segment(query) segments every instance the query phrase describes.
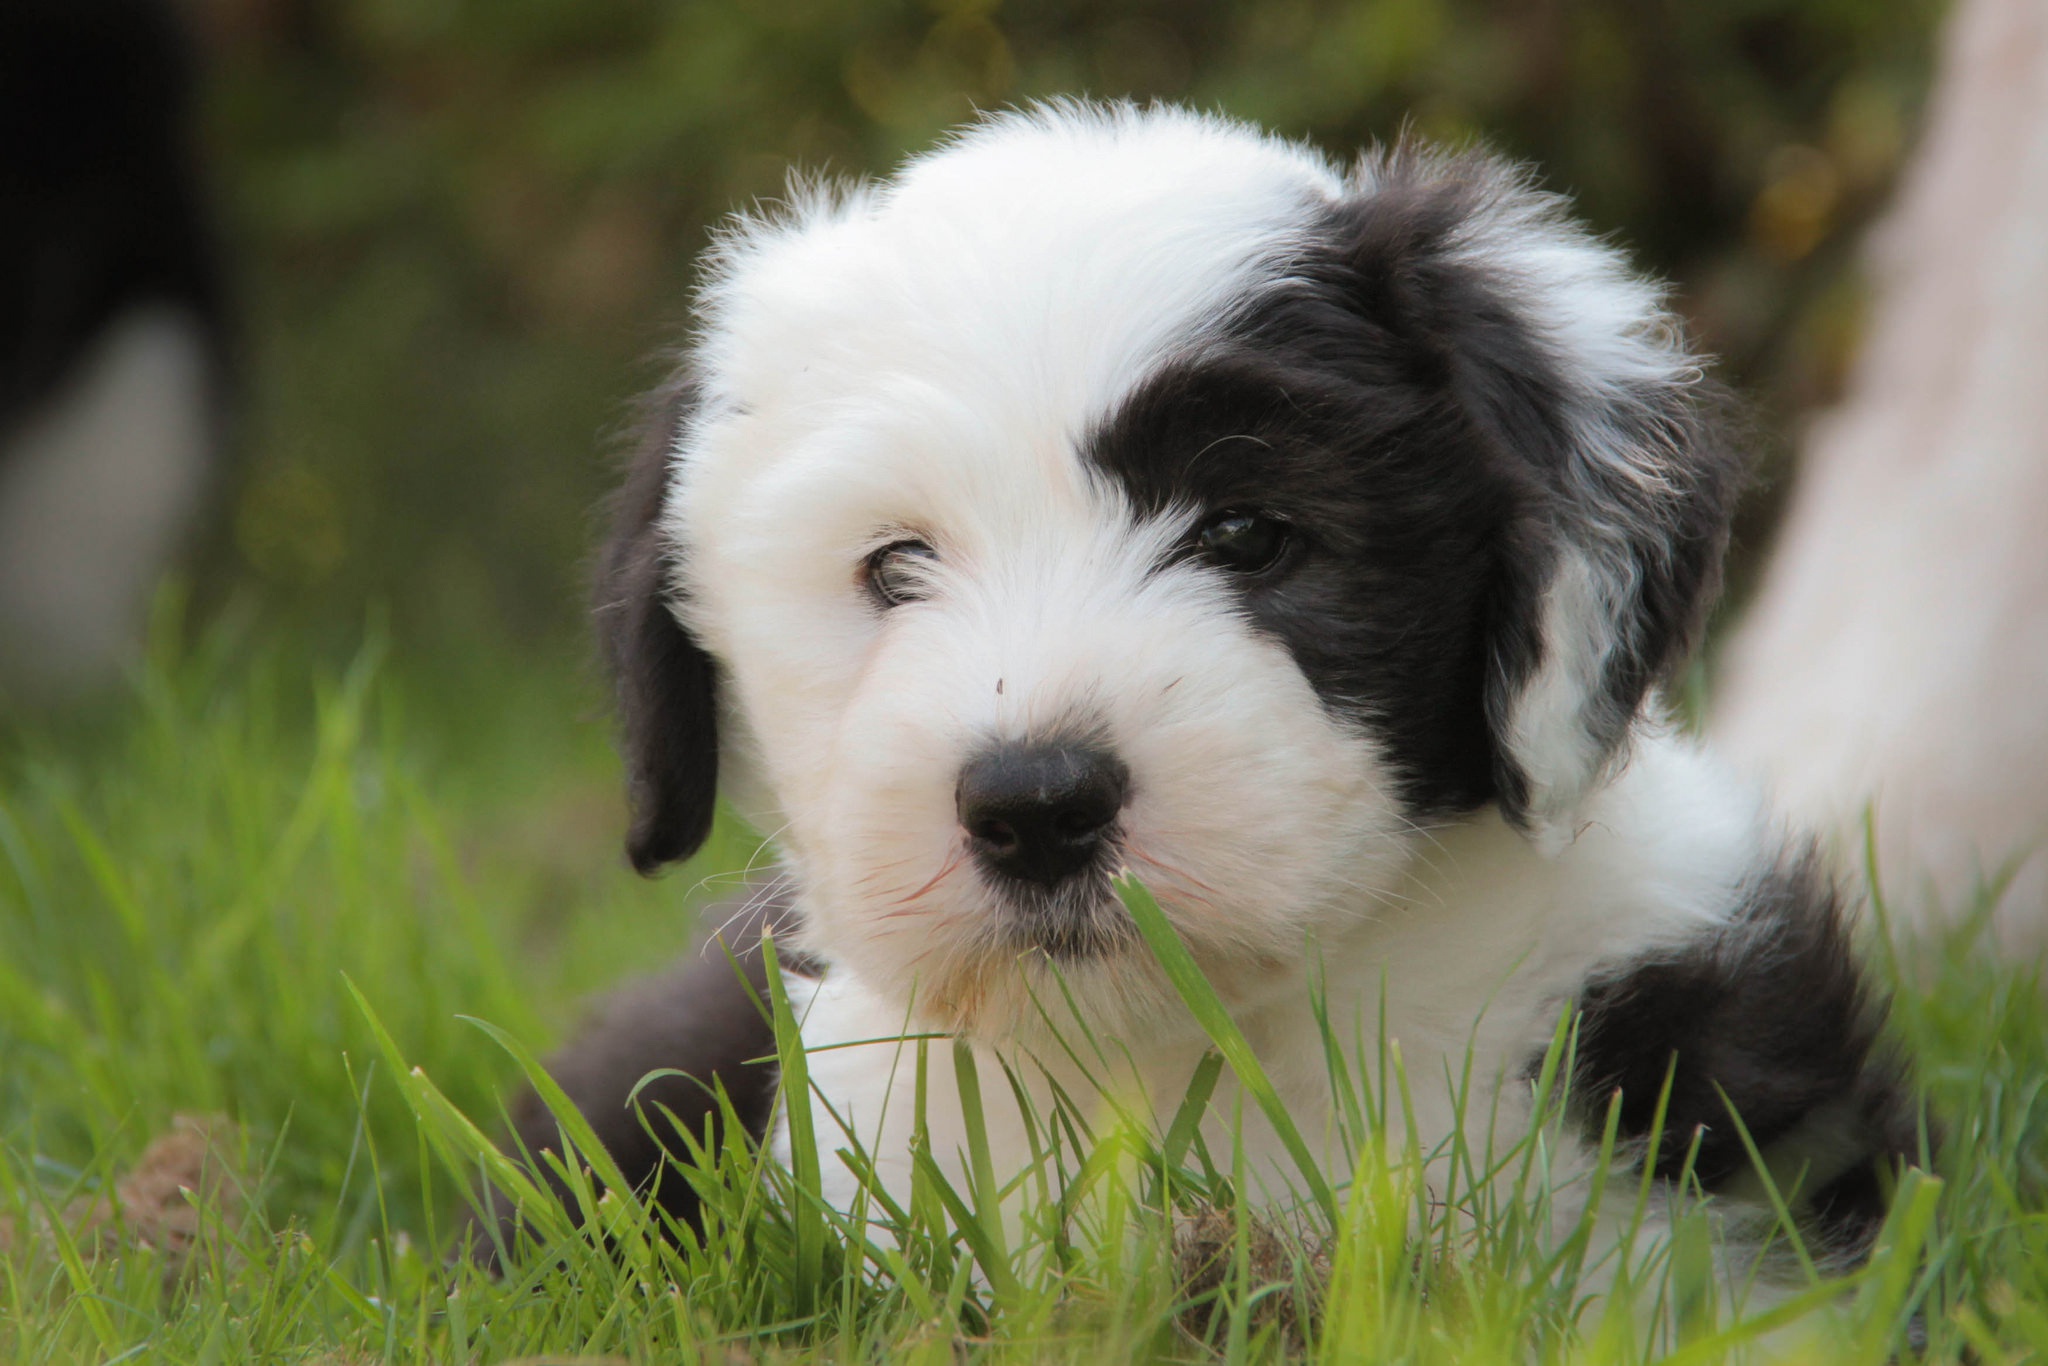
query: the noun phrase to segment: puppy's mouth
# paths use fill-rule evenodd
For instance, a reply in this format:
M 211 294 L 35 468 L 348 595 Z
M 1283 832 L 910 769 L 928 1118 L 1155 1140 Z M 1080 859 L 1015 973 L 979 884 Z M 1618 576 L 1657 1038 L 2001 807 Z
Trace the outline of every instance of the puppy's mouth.
M 1111 860 L 1105 859 L 1102 866 L 1050 885 L 1006 880 L 998 887 L 1005 935 L 1020 949 L 1038 951 L 1054 961 L 1076 963 L 1107 958 L 1127 950 L 1138 942 L 1136 930 L 1110 882 Z

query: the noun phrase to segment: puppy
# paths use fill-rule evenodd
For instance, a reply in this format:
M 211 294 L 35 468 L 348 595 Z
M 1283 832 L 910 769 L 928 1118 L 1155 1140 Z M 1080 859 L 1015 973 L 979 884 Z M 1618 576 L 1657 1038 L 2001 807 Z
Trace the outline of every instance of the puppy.
M 1346 1180 L 1317 1010 L 1340 1037 L 1397 1044 L 1412 1099 L 1388 1127 L 1437 1151 L 1462 1121 L 1476 1150 L 1530 1122 L 1532 1079 L 1568 1011 L 1580 1142 L 1561 1168 L 1585 1169 L 1617 1095 L 1620 1150 L 1716 1192 L 1756 1183 L 1732 1106 L 1827 1252 L 1859 1256 L 1883 1217 L 1885 1173 L 1914 1152 L 1915 1128 L 1829 882 L 1756 800 L 1664 722 L 1654 688 L 1687 655 L 1714 589 L 1742 466 L 1714 423 L 1715 397 L 1656 290 L 1503 162 L 1401 146 L 1340 170 L 1312 151 L 1225 120 L 1174 110 L 1062 104 L 986 119 L 880 184 L 803 189 L 784 210 L 732 224 L 710 257 L 697 336 L 631 473 L 602 573 L 599 622 L 618 684 L 634 814 L 628 850 L 643 873 L 690 855 L 706 836 L 718 794 L 773 837 L 781 872 L 770 907 L 816 971 L 799 996 L 828 1199 L 850 1208 L 860 1192 L 830 1151 L 857 1137 L 899 1199 L 909 1187 L 916 1070 L 898 1039 L 934 1031 L 967 1041 L 978 1061 L 999 1181 L 1031 1159 L 998 1064 L 1012 1065 L 1036 1108 L 1110 1089 L 1172 1116 L 1207 1045 L 1111 889 L 1120 868 L 1140 876 L 1236 1019 L 1334 1185 Z M 568 1059 L 568 1089 L 638 1178 L 653 1178 L 661 1149 L 625 1103 L 631 1079 L 658 1067 L 721 1081 L 761 1125 L 774 1074 L 730 1062 L 774 1047 L 722 952 L 640 997 L 727 1021 L 694 1034 L 620 1014 Z M 942 1167 L 967 1150 L 951 1063 L 929 1069 L 925 1121 Z M 1288 1199 L 1287 1155 L 1252 1116 L 1241 1138 L 1262 1200 Z M 1229 1080 L 1209 1108 L 1211 1148 L 1230 1151 Z M 1080 1026 L 1107 1045 L 1086 1070 L 1057 1038 Z M 521 1136 L 547 1147 L 553 1123 L 529 1108 Z M 687 1182 L 667 1181 L 660 1196 L 687 1218 Z

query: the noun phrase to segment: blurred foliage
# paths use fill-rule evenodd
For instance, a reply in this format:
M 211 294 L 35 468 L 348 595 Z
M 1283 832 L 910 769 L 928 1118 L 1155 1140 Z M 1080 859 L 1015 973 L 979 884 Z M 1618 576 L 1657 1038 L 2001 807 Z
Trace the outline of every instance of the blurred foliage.
M 576 620 L 590 511 L 607 480 L 601 437 L 685 323 L 691 261 L 709 223 L 731 208 L 778 195 L 789 165 L 876 173 L 974 111 L 1061 92 L 1181 100 L 1230 112 L 1343 151 L 1411 126 L 1436 139 L 1482 138 L 1532 162 L 1594 222 L 1679 283 L 1681 303 L 1733 379 L 1762 401 L 1766 446 L 1835 386 L 1859 331 L 1852 245 L 1908 150 L 1941 7 L 1933 0 L 852 0 L 193 0 L 210 64 L 209 140 L 246 313 L 242 481 L 202 582 L 215 591 L 250 581 L 315 618 L 358 617 L 364 600 L 389 602 L 398 633 L 472 631 L 540 641 Z

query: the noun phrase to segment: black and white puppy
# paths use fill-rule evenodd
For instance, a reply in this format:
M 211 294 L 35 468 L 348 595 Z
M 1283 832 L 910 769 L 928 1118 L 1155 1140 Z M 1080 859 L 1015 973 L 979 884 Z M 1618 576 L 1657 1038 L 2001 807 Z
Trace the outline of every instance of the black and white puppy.
M 801 1004 L 811 1078 L 895 1182 L 909 1182 L 914 1071 L 893 1038 L 936 1029 L 1073 1096 L 1096 1094 L 1046 1038 L 1072 1000 L 1124 1072 L 1109 1083 L 1172 1112 L 1206 1046 L 1110 889 L 1119 867 L 1144 879 L 1252 1042 L 1304 1134 L 1330 1133 L 1332 1100 L 1313 995 L 1341 1035 L 1398 1042 L 1420 1140 L 1434 1149 L 1460 1121 L 1450 1079 L 1472 1072 L 1471 1122 L 1511 1131 L 1528 1117 L 1531 1075 L 1566 1010 L 1583 1011 L 1574 1062 L 1588 1134 L 1582 1167 L 1617 1088 L 1623 1145 L 1643 1153 L 1669 1075 L 1658 1166 L 1720 1190 L 1755 1179 L 1725 1095 L 1832 1251 L 1855 1255 L 1882 1219 L 1885 1177 L 1915 1134 L 1829 884 L 1745 789 L 1663 721 L 1654 688 L 1689 652 L 1716 581 L 1742 465 L 1713 424 L 1711 391 L 1658 291 L 1501 161 L 1400 147 L 1341 171 L 1308 148 L 1185 111 L 1064 104 L 984 120 L 880 184 L 810 189 L 777 214 L 734 223 L 711 256 L 697 339 L 623 500 L 601 587 L 600 620 L 617 674 L 635 805 L 630 855 L 647 872 L 695 850 L 721 792 L 775 842 L 792 937 L 822 970 Z M 722 954 L 623 1011 L 564 1059 L 570 1091 L 645 1176 L 660 1159 L 624 1094 L 650 1068 L 718 1073 L 765 1125 L 771 1082 L 732 1063 L 770 1045 L 713 997 L 748 1007 Z M 946 1162 L 963 1149 L 950 1064 L 929 1075 L 931 1151 Z M 1029 1160 L 998 1085 L 986 1088 L 998 1166 Z M 1247 1119 L 1252 1168 L 1277 1199 L 1284 1165 L 1275 1136 Z M 854 1178 L 827 1156 L 827 1194 L 850 1205 Z M 691 1086 L 650 1094 L 702 1122 Z M 553 1128 L 529 1113 L 526 1137 L 544 1147 Z M 1212 1105 L 1222 1147 L 1233 1105 Z M 847 1141 L 820 1108 L 828 1148 Z

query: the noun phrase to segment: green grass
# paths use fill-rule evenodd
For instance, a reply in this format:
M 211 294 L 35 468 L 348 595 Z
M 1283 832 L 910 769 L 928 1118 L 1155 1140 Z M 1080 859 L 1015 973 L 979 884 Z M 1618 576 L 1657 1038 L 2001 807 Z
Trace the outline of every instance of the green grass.
M 758 852 L 745 831 L 723 828 L 691 870 L 651 885 L 625 872 L 600 698 L 570 664 L 485 658 L 423 674 L 376 646 L 325 673 L 230 628 L 187 653 L 161 647 L 117 705 L 0 734 L 0 1362 L 403 1361 L 850 1359 L 1264 1359 L 1295 1351 L 1333 1361 L 1723 1360 L 1751 1350 L 1765 1329 L 1710 1293 L 1704 1214 L 1643 1255 L 1607 1302 L 1586 1302 L 1582 1244 L 1546 1235 L 1543 1141 L 1455 1155 L 1456 1188 L 1432 1189 L 1377 1141 L 1401 1081 L 1397 1054 L 1364 1068 L 1331 1049 L 1357 1170 L 1347 1192 L 1305 1187 L 1295 1224 L 1278 1232 L 1232 1217 L 1242 1159 L 1205 1146 L 1191 1119 L 1226 1068 L 1254 1106 L 1269 1104 L 1250 1054 L 1139 888 L 1126 891 L 1142 930 L 1220 1052 L 1167 1132 L 1087 1106 L 1030 1115 L 1036 1167 L 1009 1189 L 976 1144 L 959 1183 L 924 1149 L 905 1205 L 877 1196 L 849 1216 L 822 1203 L 815 1164 L 787 1168 L 738 1143 L 700 1183 L 712 1213 L 702 1238 L 671 1244 L 645 1209 L 567 1173 L 601 1246 L 536 1204 L 540 1238 L 499 1281 L 442 1259 L 476 1178 L 524 1179 L 491 1148 L 501 1096 L 575 1023 L 577 998 L 682 950 L 698 907 Z M 1937 942 L 1877 945 L 1881 970 L 1900 982 L 1897 1022 L 1949 1132 L 1939 1180 L 1909 1179 L 1880 1255 L 1854 1283 L 1795 1296 L 1774 1346 L 1814 1360 L 1886 1360 L 1919 1310 L 1936 1360 L 2018 1361 L 2048 1354 L 2048 1223 L 2042 1199 L 2048 1023 L 2034 969 L 1998 959 L 1968 918 Z M 91 1225 L 84 1213 L 180 1115 L 228 1116 L 226 1176 L 163 1202 L 196 1229 L 187 1252 L 142 1208 Z M 907 1049 L 905 1066 L 955 1069 L 966 1095 L 1014 1085 L 939 1041 Z M 866 1164 L 858 1143 L 827 1133 L 824 1160 Z M 1554 1111 L 1559 1067 L 1536 1083 Z

